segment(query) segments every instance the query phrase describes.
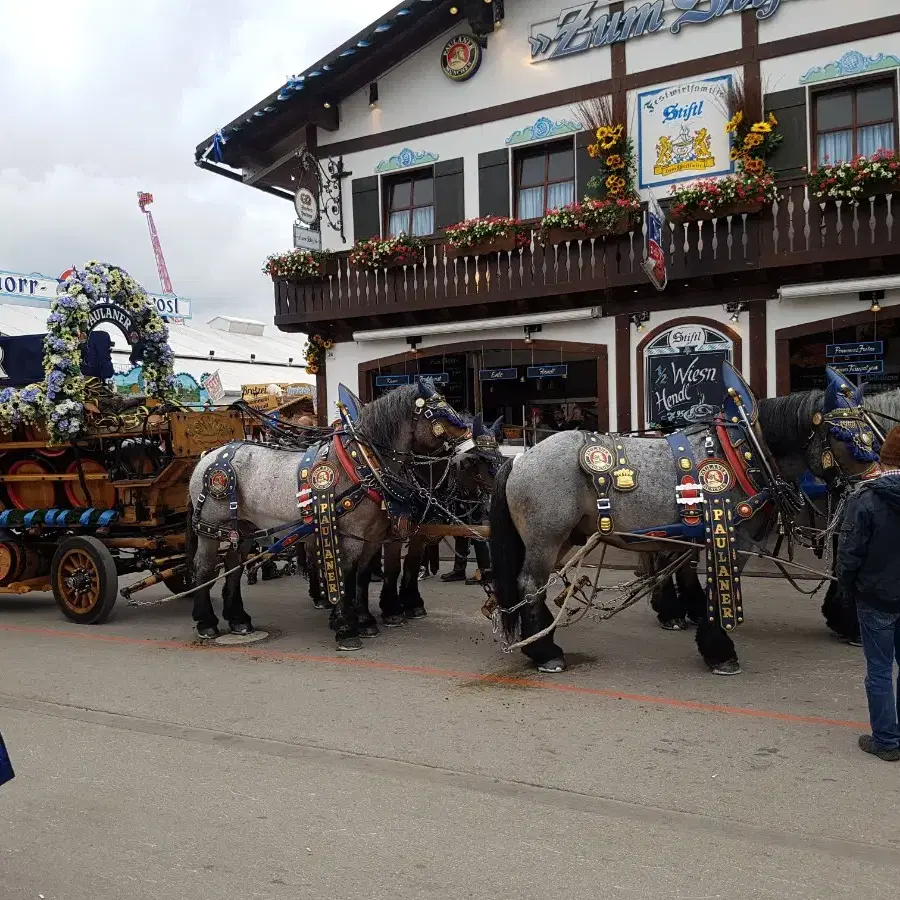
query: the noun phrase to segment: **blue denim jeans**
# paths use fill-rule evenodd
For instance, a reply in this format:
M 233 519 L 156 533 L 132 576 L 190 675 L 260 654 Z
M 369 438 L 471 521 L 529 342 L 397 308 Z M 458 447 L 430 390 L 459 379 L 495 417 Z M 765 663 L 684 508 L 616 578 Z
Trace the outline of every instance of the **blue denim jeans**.
M 872 733 L 875 742 L 881 749 L 893 749 L 900 746 L 900 682 L 896 694 L 894 686 L 894 662 L 900 659 L 900 613 L 883 613 L 859 601 L 858 614 L 867 671 L 865 683 Z

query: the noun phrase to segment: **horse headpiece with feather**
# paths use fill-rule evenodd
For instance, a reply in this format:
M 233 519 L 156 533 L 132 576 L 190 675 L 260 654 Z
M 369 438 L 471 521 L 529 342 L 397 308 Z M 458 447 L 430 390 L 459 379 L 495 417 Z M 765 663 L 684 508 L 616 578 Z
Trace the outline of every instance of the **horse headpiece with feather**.
M 833 437 L 843 442 L 854 459 L 860 462 L 877 462 L 876 438 L 868 422 L 862 412 L 862 408 L 865 385 L 855 386 L 839 372 L 830 367 L 826 367 L 826 386 L 823 410 L 823 419 Z

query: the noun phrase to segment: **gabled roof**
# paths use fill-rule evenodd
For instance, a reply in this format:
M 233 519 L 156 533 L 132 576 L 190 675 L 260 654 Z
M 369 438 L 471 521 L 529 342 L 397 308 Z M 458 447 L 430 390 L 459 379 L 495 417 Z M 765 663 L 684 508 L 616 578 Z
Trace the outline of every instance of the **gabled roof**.
M 194 156 L 196 164 L 240 181 L 240 176 L 221 167 L 245 168 L 248 163 L 267 165 L 276 162 L 278 144 L 308 124 L 334 131 L 339 127 L 338 104 L 370 83 L 457 23 L 464 29 L 467 17 L 483 33 L 493 30 L 493 20 L 503 18 L 503 0 L 405 0 L 300 74 L 292 76 L 277 90 L 197 145 Z M 279 188 L 256 183 L 256 187 L 287 197 L 292 195 Z

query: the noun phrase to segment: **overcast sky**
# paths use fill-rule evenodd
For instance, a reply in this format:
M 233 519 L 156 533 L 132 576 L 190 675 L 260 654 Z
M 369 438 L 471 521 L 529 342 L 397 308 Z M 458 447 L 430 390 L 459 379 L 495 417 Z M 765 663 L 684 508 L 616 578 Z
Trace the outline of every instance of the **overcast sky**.
M 175 292 L 195 301 L 194 321 L 224 312 L 272 321 L 272 283 L 259 272 L 266 254 L 291 247 L 294 215 L 291 204 L 193 166 L 194 146 L 380 15 L 396 5 L 390 0 L 124 0 L 6 0 L 2 5 L 4 39 L 0 45 L 0 269 L 56 275 L 93 257 L 123 266 L 150 291 L 161 290 L 145 223 L 135 201 L 138 190 L 150 191 L 156 199 L 152 208 Z

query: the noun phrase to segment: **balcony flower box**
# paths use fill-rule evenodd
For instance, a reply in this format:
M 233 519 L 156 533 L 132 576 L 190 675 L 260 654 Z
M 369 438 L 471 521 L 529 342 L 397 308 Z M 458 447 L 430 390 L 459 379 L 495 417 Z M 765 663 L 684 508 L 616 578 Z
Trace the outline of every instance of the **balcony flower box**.
M 730 215 L 755 214 L 778 199 L 779 194 L 773 173 L 765 171 L 762 175 L 739 174 L 716 179 L 701 179 L 684 186 L 672 187 L 669 214 L 672 221 L 680 223 L 724 218 Z
M 621 235 L 639 226 L 642 205 L 637 197 L 597 199 L 587 198 L 581 203 L 549 211 L 541 221 L 541 243 L 546 246 L 555 245 L 569 241 Z
M 530 228 L 519 220 L 506 217 L 495 216 L 464 221 L 445 229 L 445 252 L 449 259 L 465 256 L 481 256 L 493 253 L 510 252 L 524 246 L 530 242 Z
M 811 195 L 820 202 L 830 199 L 857 203 L 870 197 L 900 190 L 900 153 L 890 150 L 880 150 L 868 157 L 860 156 L 849 162 L 821 166 L 807 175 L 807 183 Z
M 418 264 L 424 264 L 423 242 L 419 239 L 405 234 L 384 239 L 374 238 L 359 241 L 354 245 L 349 258 L 351 265 L 358 269 L 374 271 Z
M 269 255 L 264 265 L 263 272 L 273 278 L 285 278 L 291 281 L 305 283 L 321 280 L 338 274 L 338 259 L 333 254 L 296 249 L 285 253 Z

